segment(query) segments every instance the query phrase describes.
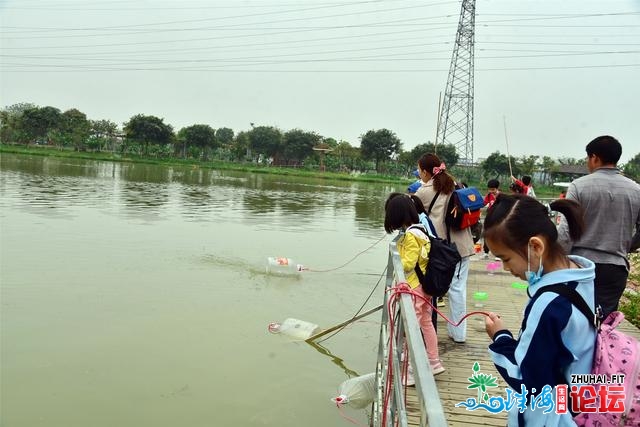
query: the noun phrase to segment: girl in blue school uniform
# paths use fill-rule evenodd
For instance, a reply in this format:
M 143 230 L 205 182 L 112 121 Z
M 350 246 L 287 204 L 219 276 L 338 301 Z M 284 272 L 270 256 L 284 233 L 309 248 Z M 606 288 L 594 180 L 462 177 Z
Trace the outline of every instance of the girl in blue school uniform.
M 535 427 L 576 426 L 571 414 L 543 413 L 546 408 L 531 409 L 531 400 L 540 393 L 545 385 L 553 387 L 559 384 L 568 384 L 572 374 L 587 374 L 591 372 L 595 341 L 595 330 L 582 313 L 573 307 L 570 301 L 554 292 L 539 292 L 547 286 L 559 284 L 576 289 L 593 311 L 594 307 L 594 263 L 585 258 L 566 254 L 559 244 L 556 227 L 548 216 L 547 208 L 535 199 L 522 195 L 510 195 L 500 194 L 488 212 L 485 222 L 485 241 L 493 254 L 502 260 L 504 269 L 520 279 L 528 281 L 528 300 L 520 330 L 517 335 L 508 330 L 498 314 L 492 312 L 486 320 L 486 331 L 493 342 L 489 347 L 489 353 L 499 372 L 510 388 L 519 394 L 523 384 L 528 392 L 527 408 L 521 413 L 517 404 L 512 407 L 508 416 L 508 425 L 512 427 L 518 426 Z M 577 239 L 583 231 L 582 209 L 576 202 L 564 199 L 551 202 L 551 209 L 560 212 L 567 218 L 572 238 Z

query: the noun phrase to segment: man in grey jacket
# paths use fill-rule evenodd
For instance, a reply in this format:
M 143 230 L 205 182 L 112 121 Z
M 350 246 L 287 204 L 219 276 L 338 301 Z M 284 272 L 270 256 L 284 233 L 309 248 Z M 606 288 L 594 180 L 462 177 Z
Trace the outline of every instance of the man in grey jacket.
M 562 219 L 559 228 L 559 239 L 570 253 L 591 259 L 595 264 L 595 302 L 601 306 L 605 317 L 613 311 L 617 310 L 619 301 L 626 286 L 629 270 L 629 263 L 627 257 L 636 225 L 640 222 L 640 185 L 632 180 L 622 175 L 617 167 L 617 163 L 622 153 L 621 144 L 612 136 L 601 136 L 596 138 L 586 146 L 587 164 L 590 174 L 575 180 L 569 186 L 566 198 L 578 201 L 584 209 L 585 232 L 579 240 L 571 242 L 566 219 Z

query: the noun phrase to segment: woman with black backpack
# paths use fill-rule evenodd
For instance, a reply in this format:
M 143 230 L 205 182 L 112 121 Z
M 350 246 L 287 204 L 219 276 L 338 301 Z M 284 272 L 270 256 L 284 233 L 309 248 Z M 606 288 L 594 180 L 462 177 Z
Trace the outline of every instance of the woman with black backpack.
M 453 177 L 447 173 L 445 165 L 438 156 L 430 152 L 422 156 L 418 161 L 418 168 L 420 177 L 425 184 L 420 187 L 415 194 L 421 199 L 434 225 L 439 236 L 447 239 L 456 244 L 461 260 L 458 264 L 448 293 L 451 322 L 457 322 L 467 313 L 466 304 L 467 282 L 470 258 L 474 253 L 474 244 L 471 229 L 467 228 L 460 230 L 449 227 L 445 224 L 445 218 L 449 201 L 456 187 Z M 466 339 L 466 319 L 457 327 L 447 324 L 449 337 L 456 343 L 464 343 Z

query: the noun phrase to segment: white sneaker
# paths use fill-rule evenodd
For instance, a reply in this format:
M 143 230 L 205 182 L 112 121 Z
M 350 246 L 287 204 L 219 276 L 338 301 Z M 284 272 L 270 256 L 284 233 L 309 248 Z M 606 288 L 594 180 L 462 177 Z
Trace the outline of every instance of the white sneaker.
M 404 385 L 407 386 L 414 386 L 415 384 L 415 378 L 414 378 L 411 365 L 409 365 L 407 371 L 406 379 L 404 381 Z

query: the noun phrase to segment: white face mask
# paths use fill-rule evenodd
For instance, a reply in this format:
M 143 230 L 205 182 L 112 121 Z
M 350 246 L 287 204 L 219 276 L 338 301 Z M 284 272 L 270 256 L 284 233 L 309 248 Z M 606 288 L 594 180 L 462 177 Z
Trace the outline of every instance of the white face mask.
M 542 257 L 540 257 L 539 262 L 539 266 L 538 271 L 534 273 L 531 269 L 530 256 L 530 251 L 531 245 L 529 244 L 527 248 L 527 271 L 525 272 L 525 276 L 530 286 L 538 282 L 541 278 L 543 272 Z

